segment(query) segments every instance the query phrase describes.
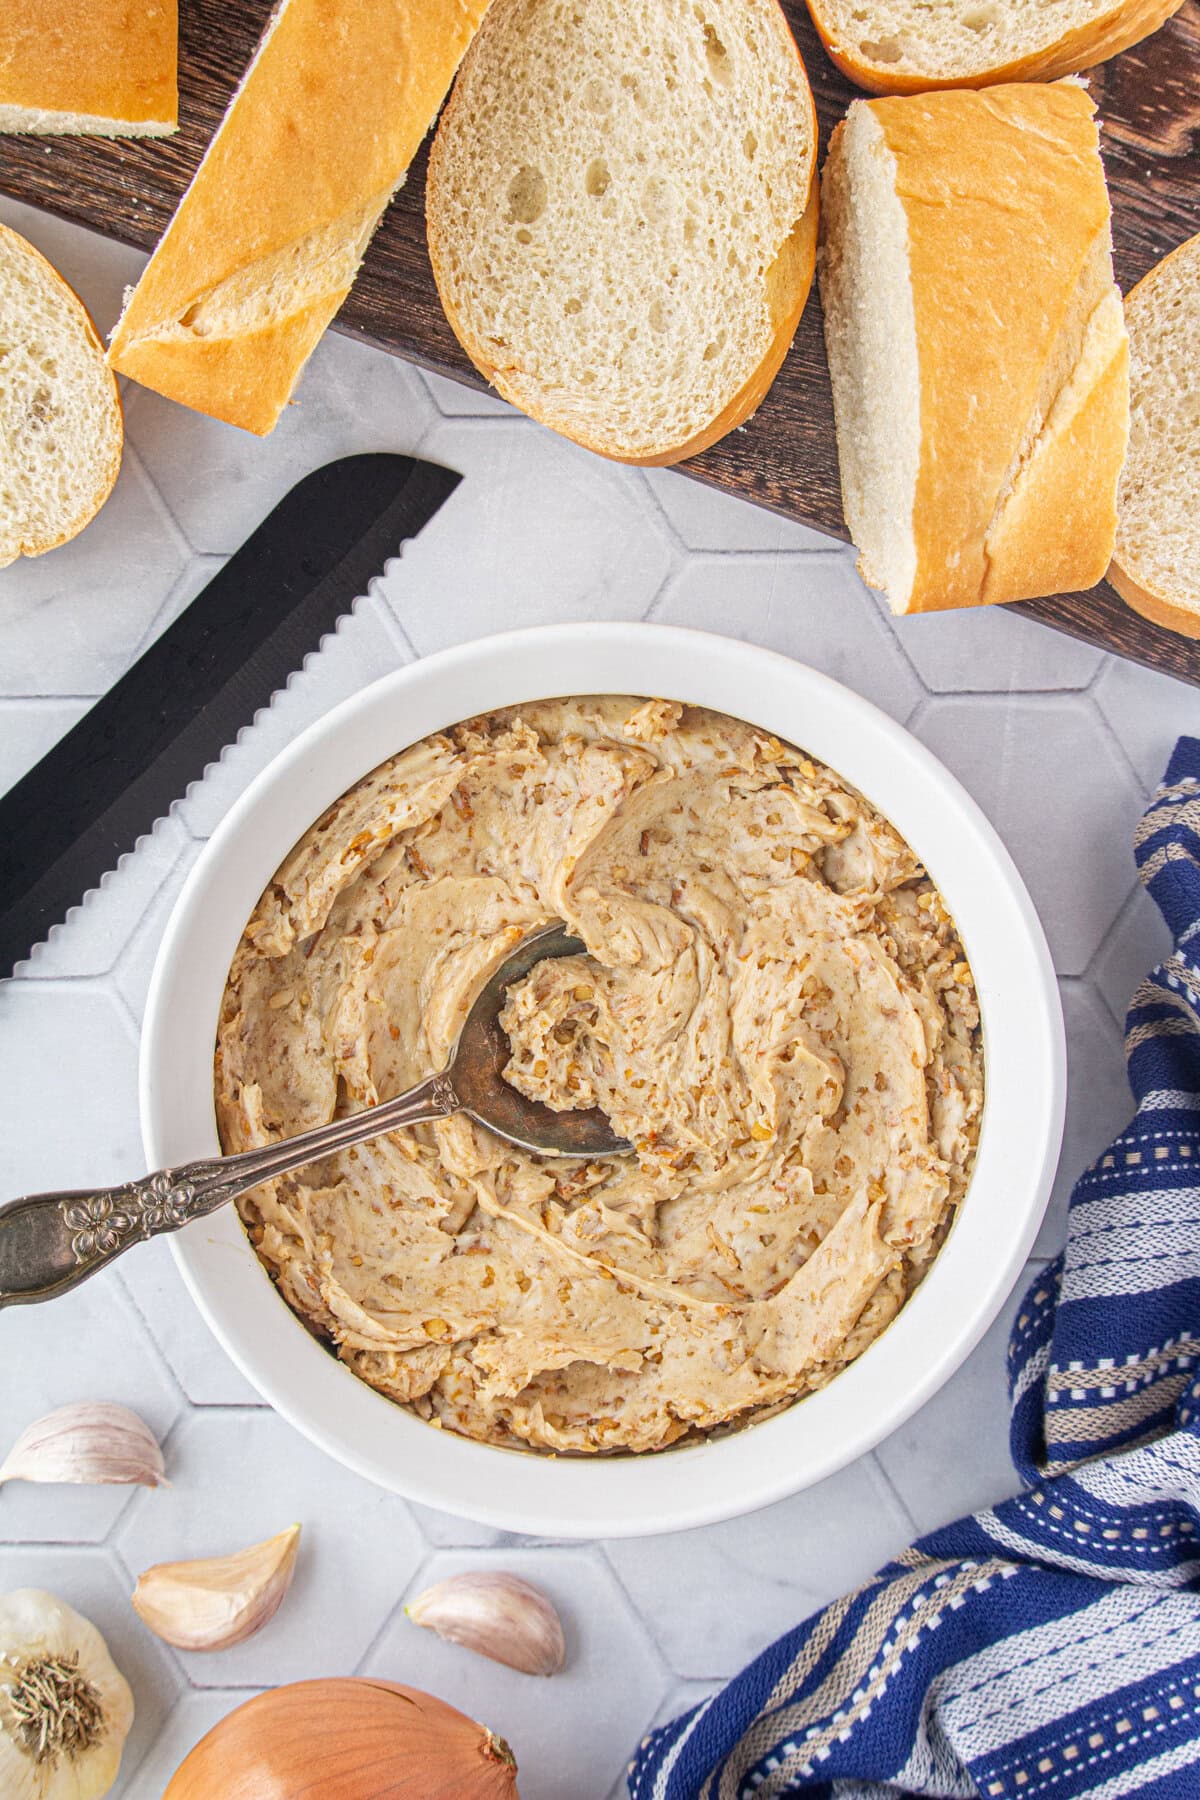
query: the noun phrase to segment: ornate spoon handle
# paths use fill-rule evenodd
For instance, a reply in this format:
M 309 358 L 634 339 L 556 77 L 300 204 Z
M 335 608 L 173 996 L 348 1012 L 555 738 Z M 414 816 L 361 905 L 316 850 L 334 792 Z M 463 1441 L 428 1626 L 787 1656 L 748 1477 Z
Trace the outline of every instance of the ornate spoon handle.
M 0 1307 L 48 1300 L 78 1285 L 137 1242 L 175 1230 L 237 1198 L 266 1180 L 288 1173 L 337 1151 L 394 1129 L 451 1114 L 461 1105 L 447 1072 L 429 1078 L 402 1096 L 300 1135 L 245 1152 L 164 1169 L 110 1189 L 50 1193 L 18 1199 L 0 1207 Z

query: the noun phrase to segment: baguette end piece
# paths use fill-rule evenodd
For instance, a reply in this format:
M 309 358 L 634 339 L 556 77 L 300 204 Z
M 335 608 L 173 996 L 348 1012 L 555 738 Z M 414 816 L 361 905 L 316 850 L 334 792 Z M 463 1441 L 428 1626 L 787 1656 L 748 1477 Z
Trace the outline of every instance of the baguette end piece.
M 173 400 L 262 436 L 270 432 L 291 397 L 304 365 L 348 293 L 373 234 L 427 132 L 488 0 L 279 0 L 225 116 L 173 218 L 127 301 L 109 346 L 108 365 Z
M 269 435 L 291 397 L 304 367 L 352 284 L 372 236 L 391 196 L 390 189 L 323 230 L 312 231 L 298 242 L 233 272 L 194 300 L 175 318 L 137 331 L 137 288 L 129 292 L 107 352 L 109 366 L 168 398 L 260 436 Z
M 178 129 L 178 0 L 4 0 L 0 7 L 0 132 L 44 136 L 156 137 L 170 135 Z

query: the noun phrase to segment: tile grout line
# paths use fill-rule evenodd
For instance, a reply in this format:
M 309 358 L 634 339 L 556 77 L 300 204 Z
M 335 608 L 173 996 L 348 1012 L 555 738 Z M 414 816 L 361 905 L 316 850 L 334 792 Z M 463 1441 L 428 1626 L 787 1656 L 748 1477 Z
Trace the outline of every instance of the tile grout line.
M 404 1593 L 411 1589 L 437 1553 L 437 1548 L 433 1546 L 418 1522 L 406 1505 L 405 1510 L 423 1545 L 423 1552 L 405 1587 L 397 1596 L 392 1606 L 365 1648 L 353 1665 L 353 1672 L 357 1675 L 378 1648 L 399 1613 L 403 1616 Z
M 881 1485 L 896 1504 L 909 1529 L 909 1541 L 913 1542 L 923 1535 L 915 1516 L 904 1497 L 888 1475 L 879 1457 L 877 1446 L 866 1453 L 863 1461 L 870 1468 L 877 1483 Z
M 151 500 L 152 507 L 175 540 L 175 547 L 183 552 L 184 566 L 198 552 L 150 472 L 135 441 L 126 435 L 122 444 L 121 472 L 129 465 L 138 473 Z
M 152 1326 L 137 1298 L 125 1277 L 124 1271 L 118 1261 L 113 1270 L 114 1278 L 121 1291 L 125 1296 L 135 1318 L 156 1352 L 157 1358 L 164 1368 L 181 1404 L 180 1409 L 163 1439 L 164 1444 L 193 1405 L 173 1367 L 160 1346 Z

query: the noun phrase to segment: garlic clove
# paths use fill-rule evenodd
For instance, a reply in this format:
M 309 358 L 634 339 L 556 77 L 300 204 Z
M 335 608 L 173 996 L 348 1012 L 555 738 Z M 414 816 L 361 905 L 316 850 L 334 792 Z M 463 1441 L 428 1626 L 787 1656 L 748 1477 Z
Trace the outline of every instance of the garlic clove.
M 139 1576 L 131 1602 L 144 1623 L 163 1640 L 182 1650 L 208 1651 L 228 1648 L 252 1636 L 276 1614 L 293 1577 L 301 1528 L 296 1523 L 276 1536 L 229 1556 L 156 1565 Z
M 562 1668 L 567 1653 L 560 1618 L 548 1598 L 532 1584 L 517 1576 L 498 1571 L 462 1572 L 428 1588 L 403 1610 L 415 1624 L 432 1630 L 448 1640 L 525 1673 L 549 1677 Z
M 63 1405 L 23 1429 L 0 1468 L 0 1483 L 16 1479 L 47 1483 L 167 1485 L 161 1449 L 153 1434 L 138 1415 L 122 1405 L 100 1401 L 87 1401 Z

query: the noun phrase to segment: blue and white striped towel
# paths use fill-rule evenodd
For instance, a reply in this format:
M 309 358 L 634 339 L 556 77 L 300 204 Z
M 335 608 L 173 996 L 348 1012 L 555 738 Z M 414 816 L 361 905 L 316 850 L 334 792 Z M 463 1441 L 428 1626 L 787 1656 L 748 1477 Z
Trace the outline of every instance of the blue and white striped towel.
M 881 1800 L 901 1794 L 998 1800 L 1114 1800 L 1133 1793 L 1165 1800 L 1200 1800 L 1200 740 L 1183 738 L 1134 840 L 1140 875 L 1170 926 L 1175 950 L 1138 989 L 1128 1013 L 1126 1051 L 1137 1116 L 1073 1189 L 1065 1253 L 1032 1284 L 1015 1323 L 1009 1350 L 1012 1455 L 1027 1488 L 1020 1496 L 924 1537 L 864 1585 L 781 1638 L 716 1696 L 648 1737 L 630 1767 L 631 1800 L 744 1800 L 804 1792 L 839 1800 Z

